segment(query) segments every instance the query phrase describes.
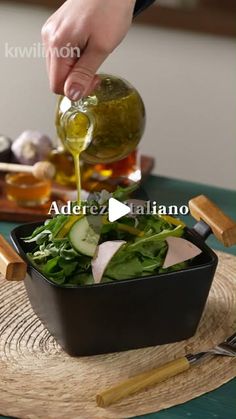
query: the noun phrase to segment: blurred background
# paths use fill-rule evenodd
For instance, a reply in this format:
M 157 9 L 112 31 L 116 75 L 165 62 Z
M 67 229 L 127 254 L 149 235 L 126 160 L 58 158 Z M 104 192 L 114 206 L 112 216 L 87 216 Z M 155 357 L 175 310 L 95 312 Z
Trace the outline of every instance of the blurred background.
M 154 156 L 156 161 L 154 173 L 160 175 L 204 183 L 231 189 L 236 189 L 235 165 L 236 161 L 236 125 L 235 121 L 236 109 L 235 79 L 236 61 L 235 38 L 236 31 L 235 18 L 235 0 L 161 0 L 137 18 L 125 40 L 106 62 L 100 70 L 122 76 L 127 79 L 140 91 L 147 109 L 147 127 L 140 147 L 143 154 Z M 0 91 L 0 133 L 14 138 L 27 128 L 36 129 L 55 137 L 54 119 L 55 97 L 49 90 L 44 58 L 19 58 L 6 57 L 6 42 L 9 47 L 26 46 L 30 47 L 41 41 L 40 36 L 41 27 L 50 14 L 59 6 L 59 1 L 47 0 L 9 1 L 0 1 L 0 62 L 1 66 Z

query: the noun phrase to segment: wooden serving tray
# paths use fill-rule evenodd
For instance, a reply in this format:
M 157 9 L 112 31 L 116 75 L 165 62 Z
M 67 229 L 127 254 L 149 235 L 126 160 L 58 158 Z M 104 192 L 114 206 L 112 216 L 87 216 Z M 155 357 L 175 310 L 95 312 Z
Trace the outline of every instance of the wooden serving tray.
M 62 204 L 68 199 L 66 196 L 66 192 L 72 190 L 57 185 L 53 185 L 52 193 L 52 197 L 51 201 L 46 204 L 40 206 L 34 207 L 20 207 L 14 202 L 7 200 L 4 191 L 4 176 L 0 176 L 0 221 L 23 222 L 30 222 L 43 221 L 49 217 L 48 212 L 52 201 L 55 200 L 60 204 L 60 200 Z M 144 180 L 151 172 L 154 166 L 154 159 L 150 157 L 145 156 L 141 156 L 141 162 L 142 180 Z
M 23 222 L 30 222 L 43 221 L 49 218 L 48 212 L 50 208 L 51 202 L 54 200 L 61 201 L 61 203 L 66 203 L 62 196 L 58 200 L 58 196 L 54 191 L 52 194 L 52 199 L 46 204 L 34 207 L 20 207 L 14 202 L 7 199 L 4 192 L 4 179 L 0 177 L 0 221 Z
M 210 349 L 235 331 L 235 314 L 236 292 L 235 269 L 236 257 L 219 251 L 219 264 L 201 322 L 195 336 L 185 341 L 171 344 L 104 355 L 72 358 L 63 351 L 33 312 L 26 294 L 23 282 L 9 282 L 0 277 L 0 369 L 1 373 L 0 388 L 0 414 L 21 418 L 93 419 L 121 419 L 154 412 L 185 402 L 212 390 L 233 378 L 236 373 L 236 364 L 234 359 L 229 357 L 214 357 L 206 359 L 187 371 L 160 384 L 125 399 L 105 409 L 97 407 L 95 400 L 97 392 L 120 381 L 164 364 L 187 354 Z

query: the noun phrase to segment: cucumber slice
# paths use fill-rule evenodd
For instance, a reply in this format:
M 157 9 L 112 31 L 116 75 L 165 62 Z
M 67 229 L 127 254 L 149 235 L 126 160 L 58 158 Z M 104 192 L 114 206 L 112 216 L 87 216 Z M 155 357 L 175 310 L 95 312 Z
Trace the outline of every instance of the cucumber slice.
M 100 228 L 99 223 L 102 227 L 101 221 L 97 219 L 101 217 L 93 216 L 94 220 L 89 219 L 89 223 L 87 217 L 84 217 L 77 221 L 72 227 L 69 234 L 69 239 L 72 246 L 76 251 L 85 255 L 93 257 L 96 251 L 100 236 Z

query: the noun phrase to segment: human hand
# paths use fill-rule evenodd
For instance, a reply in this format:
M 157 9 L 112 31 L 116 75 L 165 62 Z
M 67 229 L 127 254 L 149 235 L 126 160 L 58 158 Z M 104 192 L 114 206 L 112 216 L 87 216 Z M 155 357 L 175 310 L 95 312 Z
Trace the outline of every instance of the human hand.
M 46 49 L 47 59 L 47 67 L 51 90 L 58 94 L 64 94 L 72 100 L 76 101 L 90 93 L 100 81 L 96 75 L 97 70 L 107 57 L 119 44 L 125 36 L 131 24 L 135 4 L 135 0 L 67 0 L 47 21 L 42 29 L 42 38 Z M 70 53 L 68 57 L 65 57 L 65 47 L 69 48 Z M 74 53 L 80 51 L 80 57 Z

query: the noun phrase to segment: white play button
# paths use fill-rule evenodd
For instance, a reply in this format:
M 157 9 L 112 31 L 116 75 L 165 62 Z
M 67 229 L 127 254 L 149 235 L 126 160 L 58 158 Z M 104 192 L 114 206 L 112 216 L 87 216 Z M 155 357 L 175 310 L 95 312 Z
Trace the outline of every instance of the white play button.
M 108 204 L 108 218 L 110 222 L 113 222 L 126 215 L 131 212 L 131 211 L 130 207 L 113 198 L 110 198 Z

